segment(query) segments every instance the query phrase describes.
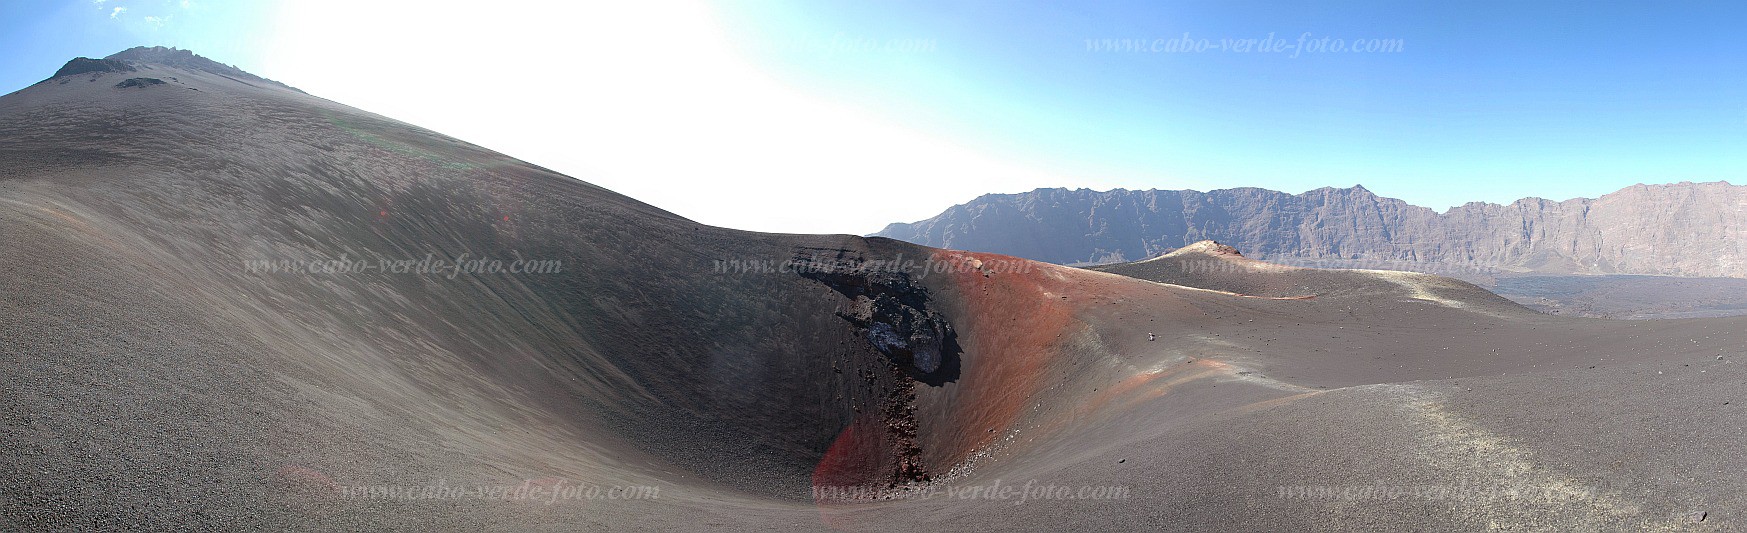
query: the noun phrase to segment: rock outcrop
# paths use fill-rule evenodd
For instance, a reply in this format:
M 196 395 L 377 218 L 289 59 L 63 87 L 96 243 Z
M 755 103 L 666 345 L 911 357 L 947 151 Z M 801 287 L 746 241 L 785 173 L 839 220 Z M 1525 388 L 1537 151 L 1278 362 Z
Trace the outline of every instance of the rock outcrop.
M 941 369 L 944 357 L 952 355 L 952 326 L 939 312 L 928 309 L 928 291 L 903 272 L 851 272 L 807 272 L 803 274 L 820 281 L 854 300 L 854 307 L 840 316 L 864 332 L 869 343 L 895 363 L 923 377 Z
M 161 85 L 166 83 L 163 80 L 155 78 L 130 78 L 115 85 L 116 88 L 143 88 L 155 85 Z
M 50 79 L 65 76 L 97 72 L 132 72 L 138 70 L 124 61 L 113 59 L 95 59 L 83 57 L 77 57 L 67 63 L 53 75 Z

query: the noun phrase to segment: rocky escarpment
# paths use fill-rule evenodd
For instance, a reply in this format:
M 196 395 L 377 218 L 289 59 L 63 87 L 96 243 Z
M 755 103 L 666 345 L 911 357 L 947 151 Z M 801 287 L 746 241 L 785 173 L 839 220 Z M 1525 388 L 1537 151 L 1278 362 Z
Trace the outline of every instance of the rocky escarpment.
M 1296 195 L 1256 188 L 1197 191 L 1040 189 L 1022 194 L 986 195 L 921 222 L 891 225 L 877 235 L 935 247 L 993 252 L 1064 264 L 1104 263 L 1144 259 L 1197 241 L 1216 240 L 1236 246 L 1257 259 L 1306 266 L 1420 270 L 1459 276 L 1511 272 L 1747 277 L 1747 188 L 1724 182 L 1682 184 L 1637 185 L 1594 199 L 1581 198 L 1558 202 L 1530 197 L 1507 205 L 1472 203 L 1442 213 L 1376 195 L 1361 186 L 1346 189 L 1324 188 Z
M 887 359 L 883 369 L 859 369 L 870 383 L 884 384 L 879 409 L 880 423 L 891 444 L 895 467 L 890 485 L 929 480 L 930 473 L 922 458 L 923 452 L 918 434 L 916 383 L 937 386 L 956 379 L 960 352 L 953 327 L 943 314 L 930 308 L 929 291 L 906 271 L 886 269 L 854 257 L 839 256 L 835 261 L 820 262 L 813 258 L 800 259 L 804 267 L 797 271 L 801 276 L 818 281 L 850 299 L 848 308 L 836 314 L 855 327 L 858 335 Z

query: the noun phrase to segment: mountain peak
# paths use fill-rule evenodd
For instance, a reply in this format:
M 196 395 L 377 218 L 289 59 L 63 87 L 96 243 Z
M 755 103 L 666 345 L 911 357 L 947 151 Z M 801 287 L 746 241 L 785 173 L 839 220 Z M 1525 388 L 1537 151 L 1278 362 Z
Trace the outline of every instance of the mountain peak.
M 70 61 L 50 78 L 94 72 L 135 72 L 143 65 L 158 65 L 187 70 L 200 71 L 219 75 L 244 83 L 262 83 L 301 92 L 296 88 L 246 72 L 232 65 L 227 65 L 196 54 L 190 50 L 159 46 L 138 46 L 121 51 L 101 59 L 78 57 Z
M 146 63 L 213 71 L 228 70 L 238 72 L 243 72 L 233 66 L 223 64 L 195 54 L 190 50 L 159 46 L 138 46 L 107 56 L 106 60 L 116 60 L 134 63 Z
M 1173 257 L 1190 254 L 1200 254 L 1244 257 L 1237 248 L 1211 240 L 1202 240 L 1177 249 L 1160 257 Z

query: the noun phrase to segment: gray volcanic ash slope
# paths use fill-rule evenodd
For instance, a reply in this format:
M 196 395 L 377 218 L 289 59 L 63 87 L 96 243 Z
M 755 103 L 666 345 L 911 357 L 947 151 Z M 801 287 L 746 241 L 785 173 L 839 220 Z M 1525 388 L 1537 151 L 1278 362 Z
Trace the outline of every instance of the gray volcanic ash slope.
M 1705 526 L 1740 527 L 1747 504 L 1742 457 L 1724 452 L 1742 437 L 1745 321 L 1731 318 L 1623 324 L 1537 315 L 1440 277 L 1390 274 L 1307 276 L 1261 267 L 1232 270 L 1223 288 L 1183 286 L 986 254 L 931 249 L 880 238 L 759 234 L 704 226 L 615 193 L 436 133 L 330 102 L 191 56 L 145 50 L 69 65 L 73 71 L 0 98 L 0 360 L 0 529 L 594 529 L 1239 528 L 1640 528 L 1685 524 L 1705 510 Z M 534 272 L 430 271 L 389 267 L 433 259 L 526 260 Z M 1341 486 L 1442 487 L 1464 497 L 1343 500 Z M 583 498 L 558 487 L 658 488 L 658 498 Z M 430 488 L 532 487 L 563 498 L 534 500 L 489 492 L 431 493 Z M 1229 289 L 1305 286 L 1318 291 L 1312 299 L 1249 298 Z M 1504 487 L 1539 491 L 1534 498 L 1494 498 Z
M 1204 239 L 1229 243 L 1259 258 L 1316 266 L 1348 266 L 1474 274 L 1517 272 L 1747 277 L 1747 242 L 1739 237 L 1747 226 L 1747 187 L 1720 182 L 1633 186 L 1595 199 L 1580 198 L 1558 202 L 1529 197 L 1507 205 L 1472 203 L 1442 213 L 1376 195 L 1361 187 L 1319 189 L 1296 195 L 1254 188 L 1199 191 L 1046 189 L 1017 194 L 986 195 L 920 222 L 891 225 L 875 235 L 931 246 L 999 253 L 1064 264 L 1136 261 Z
M 317 472 L 322 484 L 404 484 L 442 479 L 503 482 L 542 477 L 664 484 L 699 478 L 751 493 L 803 495 L 820 454 L 861 411 L 878 411 L 895 381 L 877 353 L 836 312 L 846 299 L 825 284 L 791 275 L 723 275 L 711 270 L 716 259 L 787 258 L 805 251 L 864 254 L 871 245 L 861 238 L 760 235 L 708 228 L 616 194 L 452 139 L 265 83 L 198 59 L 170 64 L 126 60 L 127 71 L 83 71 L 0 98 L 6 260 L 21 263 L 5 275 L 8 415 L 17 419 L 12 479 L 30 483 L 9 505 L 51 503 L 24 511 L 26 525 L 53 522 L 92 479 L 111 479 L 131 495 L 80 503 L 103 525 L 178 518 L 165 507 L 198 500 L 215 514 L 272 493 L 288 472 Z M 380 261 L 462 260 L 471 257 L 562 266 L 529 274 L 396 273 L 374 268 Z M 135 89 L 120 85 L 143 74 L 166 82 Z M 845 481 L 880 481 L 875 463 Z

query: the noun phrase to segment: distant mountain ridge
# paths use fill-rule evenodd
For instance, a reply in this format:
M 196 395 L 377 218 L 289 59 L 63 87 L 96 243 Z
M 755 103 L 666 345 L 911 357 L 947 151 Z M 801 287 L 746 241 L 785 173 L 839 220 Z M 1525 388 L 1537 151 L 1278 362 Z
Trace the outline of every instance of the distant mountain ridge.
M 920 222 L 892 224 L 874 235 L 931 246 L 1006 254 L 1063 264 L 1103 263 L 1140 260 L 1199 241 L 1214 240 L 1233 245 L 1255 258 L 1297 265 L 1417 270 L 1443 273 L 1534 272 L 1569 274 L 1634 274 L 1731 277 L 1747 277 L 1747 187 L 1722 182 L 1631 186 L 1595 199 L 1583 198 L 1561 201 L 1527 197 L 1507 205 L 1473 202 L 1443 213 L 1372 193 L 1363 187 L 1318 189 L 1295 195 L 1259 188 L 1238 188 L 1209 191 L 1040 189 L 1024 193 L 986 195 Z

